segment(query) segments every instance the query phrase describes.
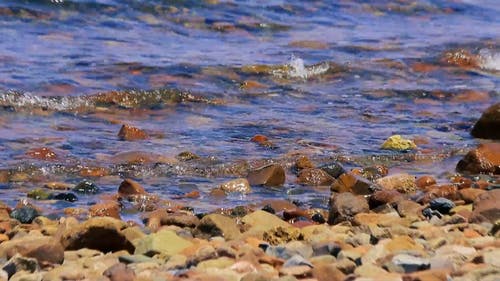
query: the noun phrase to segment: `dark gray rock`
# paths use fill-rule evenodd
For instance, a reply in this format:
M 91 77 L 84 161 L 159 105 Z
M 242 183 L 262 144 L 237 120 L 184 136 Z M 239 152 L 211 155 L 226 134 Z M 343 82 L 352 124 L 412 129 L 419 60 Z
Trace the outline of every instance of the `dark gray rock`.
M 455 206 L 454 202 L 448 199 L 441 197 L 433 199 L 429 202 L 431 210 L 435 210 L 441 213 L 442 214 L 448 214 L 451 209 L 455 207 Z
M 36 209 L 30 206 L 22 206 L 24 207 L 14 209 L 10 214 L 11 218 L 15 219 L 22 223 L 28 224 L 32 222 L 34 219 L 40 215 Z

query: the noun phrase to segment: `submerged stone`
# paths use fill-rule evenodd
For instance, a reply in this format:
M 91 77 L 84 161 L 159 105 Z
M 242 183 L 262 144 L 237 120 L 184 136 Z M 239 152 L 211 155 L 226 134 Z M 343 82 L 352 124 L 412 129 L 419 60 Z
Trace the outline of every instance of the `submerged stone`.
M 180 153 L 176 156 L 177 161 L 178 160 L 181 161 L 188 161 L 201 158 L 199 156 L 192 152 L 188 151 L 184 151 Z
M 49 198 L 53 199 L 66 201 L 71 202 L 79 201 L 76 195 L 72 193 L 58 193 L 60 194 L 53 195 Z
M 93 182 L 85 180 L 76 185 L 72 190 L 78 193 L 89 194 L 95 194 L 99 192 L 99 189 Z
M 338 178 L 341 174 L 345 173 L 346 171 L 343 166 L 340 163 L 334 162 L 332 163 L 325 164 L 319 167 L 321 169 L 327 173 L 332 177 L 334 178 Z
M 123 124 L 118 134 L 119 139 L 122 140 L 128 141 L 143 140 L 148 138 L 149 137 L 147 133 L 143 130 L 130 125 L 124 125 Z
M 46 200 L 50 198 L 52 194 L 43 189 L 39 188 L 37 188 L 27 193 L 27 196 L 30 198 L 37 200 Z

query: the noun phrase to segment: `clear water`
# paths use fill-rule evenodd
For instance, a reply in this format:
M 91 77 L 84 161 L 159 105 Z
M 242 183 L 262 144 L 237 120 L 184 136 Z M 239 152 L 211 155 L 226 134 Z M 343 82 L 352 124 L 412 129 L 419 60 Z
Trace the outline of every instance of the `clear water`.
M 432 174 L 445 182 L 462 153 L 479 142 L 468 134 L 471 127 L 484 109 L 499 100 L 500 6 L 495 0 L 431 1 L 183 1 L 179 0 L 133 1 L 38 1 L 0 1 L 0 168 L 13 173 L 23 171 L 29 176 L 24 180 L 0 184 L 2 200 L 12 205 L 25 196 L 26 192 L 49 181 L 76 183 L 83 179 L 78 172 L 84 165 L 110 168 L 110 177 L 91 178 L 107 193 L 114 193 L 123 177 L 130 176 L 140 181 L 147 190 L 166 199 L 194 190 L 200 191 L 201 198 L 177 200 L 200 211 L 249 203 L 271 198 L 297 199 L 310 206 L 325 207 L 329 190 L 298 186 L 291 173 L 283 190 L 271 190 L 255 187 L 254 192 L 246 196 L 232 195 L 226 200 L 211 198 L 209 190 L 228 179 L 243 175 L 248 167 L 232 172 L 244 160 L 255 166 L 264 161 L 275 161 L 288 165 L 296 152 L 306 154 L 319 164 L 341 158 L 347 167 L 370 165 L 381 159 L 395 172 L 406 171 L 416 175 Z M 148 152 L 154 163 L 184 151 L 191 151 L 203 157 L 200 161 L 175 164 L 124 165 L 123 152 Z M 381 142 L 394 133 L 421 140 L 418 151 L 410 153 L 390 153 L 380 150 Z M 123 122 L 148 130 L 152 137 L 144 141 L 127 142 L 118 140 L 117 134 Z M 477 57 L 478 65 L 466 68 L 444 63 L 445 52 L 462 49 Z M 112 105 L 96 101 L 98 93 L 131 90 L 128 102 Z M 47 212 L 60 212 L 64 207 L 88 205 L 100 200 L 99 196 L 81 196 L 77 203 L 47 203 Z M 38 147 L 50 147 L 59 157 L 53 161 L 33 160 L 25 152 Z M 277 148 L 268 150 L 248 140 L 257 133 L 267 135 Z M 167 88 L 169 93 L 155 91 Z

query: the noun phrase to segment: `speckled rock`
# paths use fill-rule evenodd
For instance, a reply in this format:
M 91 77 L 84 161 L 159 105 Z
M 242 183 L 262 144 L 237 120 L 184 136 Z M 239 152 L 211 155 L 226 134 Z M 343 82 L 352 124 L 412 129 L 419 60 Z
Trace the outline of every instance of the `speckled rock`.
M 470 151 L 459 161 L 456 167 L 457 171 L 461 172 L 465 172 L 475 174 L 481 173 L 492 174 L 500 174 L 500 143 L 482 143 L 477 148 Z
M 232 193 L 236 192 L 238 193 L 247 194 L 251 192 L 252 190 L 250 184 L 248 180 L 244 178 L 240 178 L 232 180 L 231 180 L 224 183 L 218 188 L 222 189 L 224 192 L 228 193 Z
M 321 169 L 314 168 L 310 168 L 308 169 L 304 169 L 299 172 L 297 178 L 297 182 L 304 185 L 319 186 L 324 186 L 329 185 L 333 182 L 334 178 L 329 175 L 328 173 Z
M 118 202 L 112 201 L 105 201 L 107 202 L 103 202 L 92 205 L 89 209 L 89 214 L 91 217 L 106 216 L 112 217 L 118 219 L 120 219 L 120 206 Z
M 129 125 L 125 124 L 124 126 L 123 124 L 118 134 L 118 138 L 121 140 L 131 141 L 147 139 L 148 138 L 148 134 L 144 131 L 136 127 Z
M 404 173 L 396 174 L 387 176 L 376 180 L 375 182 L 379 185 L 385 189 L 393 189 L 398 191 L 402 193 L 413 193 L 418 189 L 416 183 L 415 177 L 411 175 Z

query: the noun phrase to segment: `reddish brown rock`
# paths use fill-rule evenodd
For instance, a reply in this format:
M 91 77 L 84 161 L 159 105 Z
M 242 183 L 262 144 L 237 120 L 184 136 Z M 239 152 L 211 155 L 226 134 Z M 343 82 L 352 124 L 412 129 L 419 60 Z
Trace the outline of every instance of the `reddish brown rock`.
M 387 176 L 388 174 L 389 169 L 385 166 L 381 165 L 376 165 L 374 166 L 370 166 L 359 169 L 353 169 L 351 172 L 356 175 L 358 175 L 371 181 Z
M 459 198 L 458 189 L 455 185 L 451 184 L 445 184 L 441 185 L 435 185 L 428 187 L 427 191 L 424 195 L 419 201 L 420 202 L 424 204 L 425 204 L 429 203 L 432 199 L 442 197 L 452 200 L 458 200 Z
M 268 138 L 267 137 L 263 135 L 258 134 L 254 136 L 250 139 L 252 142 L 261 143 L 268 141 Z
M 500 189 L 491 190 L 486 192 L 482 194 L 477 197 L 473 204 L 473 208 L 472 221 L 481 221 L 485 220 L 489 221 L 493 223 L 500 219 Z
M 306 156 L 301 156 L 296 159 L 294 167 L 297 171 L 302 171 L 300 170 L 314 168 L 314 166 L 310 159 Z
M 246 90 L 250 90 L 266 88 L 267 87 L 263 84 L 257 81 L 253 80 L 246 80 L 241 83 L 240 88 Z
M 443 59 L 445 63 L 449 64 L 468 69 L 469 68 L 474 68 L 478 66 L 479 64 L 477 56 L 472 55 L 469 51 L 463 49 L 459 49 L 457 50 L 449 51 L 444 54 L 444 58 Z
M 118 194 L 123 197 L 125 197 L 137 195 L 142 195 L 147 194 L 147 193 L 143 187 L 137 182 L 133 180 L 129 179 L 125 179 L 120 185 L 118 189 Z
M 484 111 L 481 117 L 476 123 L 473 128 L 471 132 L 472 136 L 479 138 L 490 139 L 500 139 L 500 103 L 496 103 Z
M 418 188 L 422 189 L 429 186 L 436 184 L 436 180 L 434 177 L 425 175 L 427 176 L 423 176 L 419 177 L 416 181 L 416 184 Z
M 181 212 L 171 213 L 167 212 L 167 210 L 163 209 L 159 209 L 152 212 L 147 215 L 146 224 L 148 226 L 153 223 L 160 225 L 175 225 L 181 227 L 188 227 L 192 228 L 196 227 L 199 223 L 199 219 L 195 215 L 188 213 Z
M 92 217 L 100 217 L 105 216 L 112 217 L 118 219 L 120 219 L 120 207 L 118 203 L 114 201 L 105 201 L 107 202 L 98 203 L 94 205 L 92 205 L 89 209 L 89 215 Z
M 479 173 L 483 173 L 500 174 L 500 143 L 484 143 L 486 144 L 481 144 L 475 149 L 470 151 L 465 155 L 463 159 L 458 162 L 456 169 L 460 172 L 466 172 L 475 174 Z
M 465 203 L 471 203 L 475 201 L 478 196 L 486 192 L 485 190 L 474 188 L 465 188 L 458 191 L 461 198 L 461 199 L 465 201 Z
M 304 169 L 300 171 L 298 175 L 297 182 L 304 185 L 321 186 L 331 185 L 334 180 L 334 178 L 332 177 L 327 173 L 321 169 L 311 168 L 307 169 Z
M 367 200 L 362 196 L 357 196 L 349 192 L 345 192 L 343 193 L 333 193 L 330 199 L 330 207 L 328 221 L 329 224 L 335 224 L 344 221 L 348 221 L 353 220 L 355 214 L 369 211 L 369 206 Z
M 85 177 L 102 177 L 108 175 L 109 175 L 109 171 L 107 168 L 101 167 L 83 167 L 80 171 L 80 176 Z
M 124 263 L 117 263 L 104 271 L 102 276 L 105 276 L 111 280 L 109 281 L 134 281 L 135 279 L 135 272 L 131 269 L 127 267 Z
M 365 195 L 373 193 L 372 183 L 366 179 L 356 175 L 349 173 L 345 173 L 340 175 L 338 179 L 334 181 L 331 187 L 331 191 L 342 193 L 345 192 L 349 192 L 360 195 Z
M 403 195 L 399 192 L 396 190 L 391 190 L 384 189 L 376 191 L 370 196 L 369 201 L 371 210 L 372 209 L 385 204 L 391 204 L 399 201 L 403 199 Z
M 490 98 L 489 94 L 487 92 L 470 90 L 466 90 L 466 91 L 461 92 L 454 95 L 453 96 L 450 101 L 453 102 L 461 103 L 474 102 L 485 102 L 489 100 Z
M 250 171 L 247 177 L 248 180 L 251 185 L 278 186 L 284 185 L 285 180 L 285 171 L 280 165 L 276 164 L 272 164 L 260 168 L 254 171 Z
M 149 137 L 147 133 L 144 131 L 138 128 L 128 125 L 124 125 L 123 124 L 118 134 L 119 139 L 122 140 L 130 141 L 141 140 L 147 139 Z
M 455 184 L 456 185 L 458 189 L 470 188 L 473 184 L 473 181 L 470 179 L 465 177 L 457 176 L 451 178 L 451 182 Z
M 26 154 L 29 157 L 41 160 L 49 160 L 47 161 L 55 160 L 58 158 L 57 154 L 51 149 L 46 147 L 42 147 L 40 148 L 34 148 L 27 151 Z

